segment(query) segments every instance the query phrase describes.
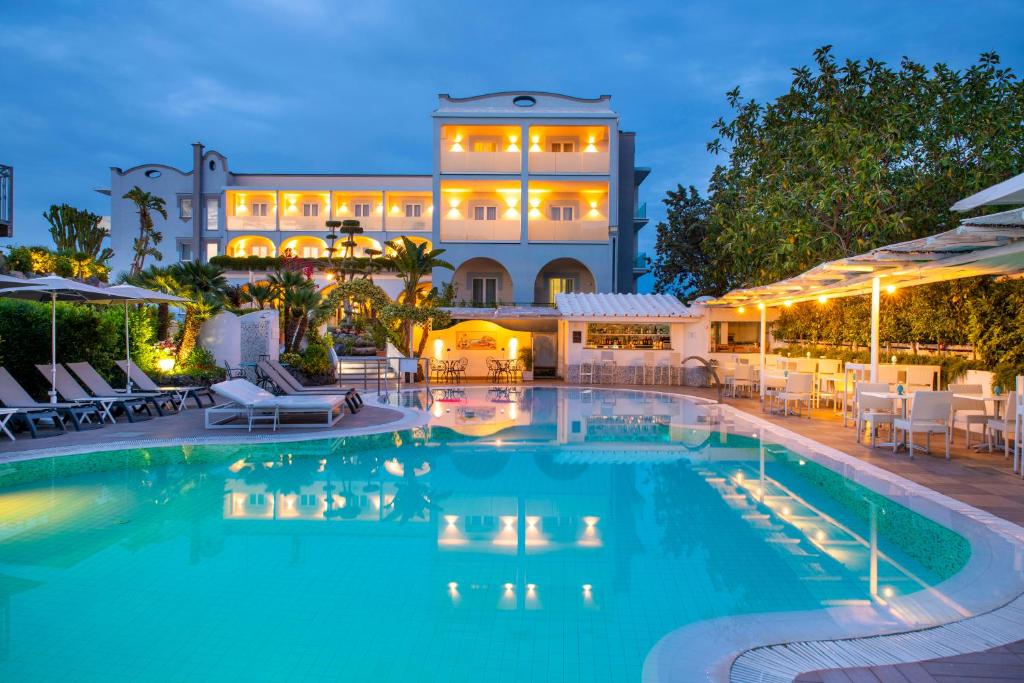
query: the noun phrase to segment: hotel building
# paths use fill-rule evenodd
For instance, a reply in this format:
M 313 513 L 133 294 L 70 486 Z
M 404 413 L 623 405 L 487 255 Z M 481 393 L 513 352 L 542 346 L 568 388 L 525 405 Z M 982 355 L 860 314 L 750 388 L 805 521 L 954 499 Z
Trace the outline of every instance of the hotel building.
M 469 305 L 552 304 L 556 294 L 567 292 L 635 292 L 637 278 L 647 271 L 645 257 L 637 252 L 637 233 L 646 223 L 644 207 L 638 203 L 638 189 L 649 169 L 635 167 L 635 134 L 621 130 L 609 96 L 587 99 L 541 92 L 506 92 L 463 98 L 441 95 L 432 116 L 433 168 L 429 175 L 248 173 L 231 170 L 227 156 L 194 143 L 191 170 L 155 163 L 111 169 L 110 194 L 114 272 L 128 269 L 139 222 L 134 204 L 121 197 L 136 185 L 166 200 L 169 218 L 155 217 L 155 228 L 163 234 L 161 264 L 226 256 L 321 258 L 327 256 L 327 220 L 358 220 L 364 232 L 356 238 L 356 254 L 386 252 L 388 241 L 404 236 L 446 250 L 444 257 L 456 268 L 433 273 L 435 283 L 453 281 L 459 302 Z M 242 260 L 234 259 L 227 275 L 236 282 L 263 277 Z M 386 272 L 373 277 L 392 296 L 399 291 L 398 279 Z M 325 272 L 313 276 L 328 285 Z

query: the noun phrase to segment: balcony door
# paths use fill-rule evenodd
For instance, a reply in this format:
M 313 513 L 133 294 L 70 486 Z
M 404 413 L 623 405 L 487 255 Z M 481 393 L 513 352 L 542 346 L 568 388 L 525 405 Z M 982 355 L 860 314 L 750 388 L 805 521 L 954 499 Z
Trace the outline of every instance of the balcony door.
M 572 277 L 553 277 L 548 280 L 549 297 L 547 302 L 554 305 L 557 294 L 566 294 L 576 292 L 576 278 Z
M 472 280 L 472 301 L 474 305 L 495 305 L 497 302 L 497 278 L 491 277 L 474 277 Z

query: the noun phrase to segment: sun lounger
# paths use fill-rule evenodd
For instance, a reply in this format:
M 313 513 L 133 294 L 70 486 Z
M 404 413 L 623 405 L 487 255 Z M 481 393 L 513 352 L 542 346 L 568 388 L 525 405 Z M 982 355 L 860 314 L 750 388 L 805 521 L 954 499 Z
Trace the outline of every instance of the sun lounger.
M 244 379 L 234 379 L 212 385 L 211 391 L 227 400 L 226 404 L 208 407 L 205 413 L 205 425 L 207 429 L 247 426 L 250 431 L 254 422 L 271 422 L 275 431 L 279 427 L 290 427 L 333 426 L 343 417 L 344 396 L 338 395 L 308 395 L 276 396 Z M 300 418 L 305 416 L 310 419 L 282 421 L 282 417 Z M 245 419 L 245 424 L 235 422 L 240 417 Z
M 94 396 L 117 396 L 135 399 L 143 399 L 156 409 L 158 415 L 163 416 L 162 407 L 168 406 L 173 410 L 177 410 L 177 404 L 174 396 L 163 392 L 134 392 L 129 395 L 125 392 L 117 390 L 110 386 L 102 376 L 87 362 L 66 363 L 66 365 Z
M 104 396 L 92 396 L 80 385 L 63 365 L 58 364 L 56 368 L 56 391 L 63 400 L 74 403 L 92 403 L 100 409 L 101 415 L 112 423 L 116 422 L 111 410 L 114 406 L 123 410 L 129 422 L 135 422 L 137 417 L 136 411 L 145 411 L 149 418 L 154 417 L 146 398 L 129 398 L 112 394 Z M 36 368 L 49 382 L 51 378 L 51 366 L 47 364 L 37 364 Z
M 102 426 L 103 419 L 99 409 L 93 405 L 85 405 L 74 403 L 41 403 L 32 398 L 10 374 L 5 368 L 0 367 L 0 400 L 5 407 L 23 409 L 34 412 L 43 411 L 55 412 L 61 419 L 70 419 L 76 431 L 81 431 L 84 425 L 91 425 L 85 428 L 98 428 Z M 28 426 L 34 437 L 36 436 L 32 420 L 37 419 L 50 419 L 37 415 L 28 421 Z
M 127 375 L 130 366 L 131 381 L 143 391 L 169 393 L 175 395 L 178 402 L 178 410 L 183 409 L 187 400 L 191 397 L 196 403 L 197 407 L 203 407 L 199 396 L 207 396 L 210 400 L 210 406 L 214 405 L 215 401 L 210 389 L 203 386 L 159 386 L 132 361 L 118 360 L 115 364 Z
M 285 368 L 278 363 L 264 360 L 258 362 L 258 367 L 264 371 L 278 389 L 287 395 L 322 395 L 343 396 L 350 412 L 354 414 L 362 408 L 364 402 L 354 388 L 330 387 L 307 387 L 303 385 Z

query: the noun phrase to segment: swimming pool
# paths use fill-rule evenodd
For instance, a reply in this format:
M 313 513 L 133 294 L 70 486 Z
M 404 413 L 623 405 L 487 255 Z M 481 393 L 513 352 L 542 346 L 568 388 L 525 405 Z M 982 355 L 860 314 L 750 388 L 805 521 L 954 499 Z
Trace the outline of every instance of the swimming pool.
M 767 613 L 876 608 L 922 597 L 950 601 L 943 587 L 976 557 L 966 537 L 860 485 L 712 405 L 652 393 L 544 388 L 508 391 L 482 388 L 402 395 L 401 403 L 430 411 L 430 423 L 422 429 L 290 443 L 161 447 L 42 459 L 2 465 L 0 487 L 0 679 L 7 680 L 445 680 L 638 680 L 651 649 L 670 632 L 710 619 Z

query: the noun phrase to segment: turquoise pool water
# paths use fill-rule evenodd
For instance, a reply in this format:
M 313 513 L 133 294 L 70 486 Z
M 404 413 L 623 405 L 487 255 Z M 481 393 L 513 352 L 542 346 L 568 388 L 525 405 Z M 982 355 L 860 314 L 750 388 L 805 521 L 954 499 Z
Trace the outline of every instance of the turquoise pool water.
M 960 536 L 734 424 L 724 433 L 700 404 L 639 393 L 540 389 L 509 393 L 474 390 L 440 393 L 431 405 L 421 393 L 402 400 L 431 410 L 430 427 L 396 433 L 285 444 L 157 448 L 48 459 L 0 466 L 0 681 L 344 680 L 361 681 L 638 681 L 645 656 L 661 636 L 688 623 L 720 616 L 857 604 L 921 590 L 952 576 L 968 560 L 969 546 Z M 871 524 L 877 532 L 878 563 L 871 571 Z

